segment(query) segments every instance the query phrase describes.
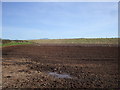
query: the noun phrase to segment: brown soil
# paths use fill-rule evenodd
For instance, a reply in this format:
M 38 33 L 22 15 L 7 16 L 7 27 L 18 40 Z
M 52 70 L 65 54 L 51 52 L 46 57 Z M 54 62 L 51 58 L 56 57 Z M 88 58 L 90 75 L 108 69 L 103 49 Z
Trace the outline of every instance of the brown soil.
M 118 88 L 118 48 L 115 46 L 94 46 L 96 45 L 91 46 L 87 45 L 88 46 L 80 45 L 43 45 L 38 44 L 34 45 L 24 45 L 8 47 L 5 47 L 2 49 L 3 53 L 2 52 L 3 58 L 3 64 L 2 62 L 3 68 L 3 88 Z M 65 74 L 70 76 L 72 78 L 66 78 L 57 77 L 56 75 L 52 75 L 48 74 L 51 72 L 54 72 L 60 75 L 64 75 Z

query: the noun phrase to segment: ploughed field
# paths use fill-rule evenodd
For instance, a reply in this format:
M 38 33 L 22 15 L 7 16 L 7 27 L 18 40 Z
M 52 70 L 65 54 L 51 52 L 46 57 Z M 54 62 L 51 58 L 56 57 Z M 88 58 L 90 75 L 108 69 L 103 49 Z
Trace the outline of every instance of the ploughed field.
M 3 88 L 117 88 L 118 86 L 118 47 L 116 46 L 106 46 L 102 45 L 98 46 L 94 45 L 79 45 L 81 44 L 75 45 L 67 45 L 63 44 L 59 45 L 52 44 L 48 45 L 38 44 L 33 44 L 29 45 L 23 45 L 13 46 L 3 47 L 2 52 L 3 58 L 2 56 L 3 62 Z

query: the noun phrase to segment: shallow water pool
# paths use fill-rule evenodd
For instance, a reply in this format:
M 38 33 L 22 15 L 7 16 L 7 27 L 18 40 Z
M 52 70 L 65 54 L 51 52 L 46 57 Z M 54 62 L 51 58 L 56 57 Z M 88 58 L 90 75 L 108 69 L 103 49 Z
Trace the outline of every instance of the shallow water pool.
M 49 72 L 49 75 L 53 76 L 57 78 L 72 78 L 70 75 L 66 74 L 59 74 L 56 72 Z

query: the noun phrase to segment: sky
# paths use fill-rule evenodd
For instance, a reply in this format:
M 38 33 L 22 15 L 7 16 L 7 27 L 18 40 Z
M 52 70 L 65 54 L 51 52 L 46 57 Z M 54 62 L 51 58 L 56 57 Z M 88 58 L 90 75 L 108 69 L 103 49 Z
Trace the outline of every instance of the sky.
M 2 38 L 7 39 L 20 40 L 39 39 L 45 38 L 54 39 L 76 38 L 111 38 L 118 37 L 118 3 L 116 2 L 15 2 L 3 2 L 2 5 Z

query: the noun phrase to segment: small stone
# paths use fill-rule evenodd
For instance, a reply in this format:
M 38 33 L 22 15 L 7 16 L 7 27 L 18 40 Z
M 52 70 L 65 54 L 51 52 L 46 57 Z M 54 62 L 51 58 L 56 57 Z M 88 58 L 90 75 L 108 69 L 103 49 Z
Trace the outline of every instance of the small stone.
M 56 71 L 58 69 L 55 68 L 54 70 Z
M 6 78 L 11 78 L 11 76 L 6 76 Z

